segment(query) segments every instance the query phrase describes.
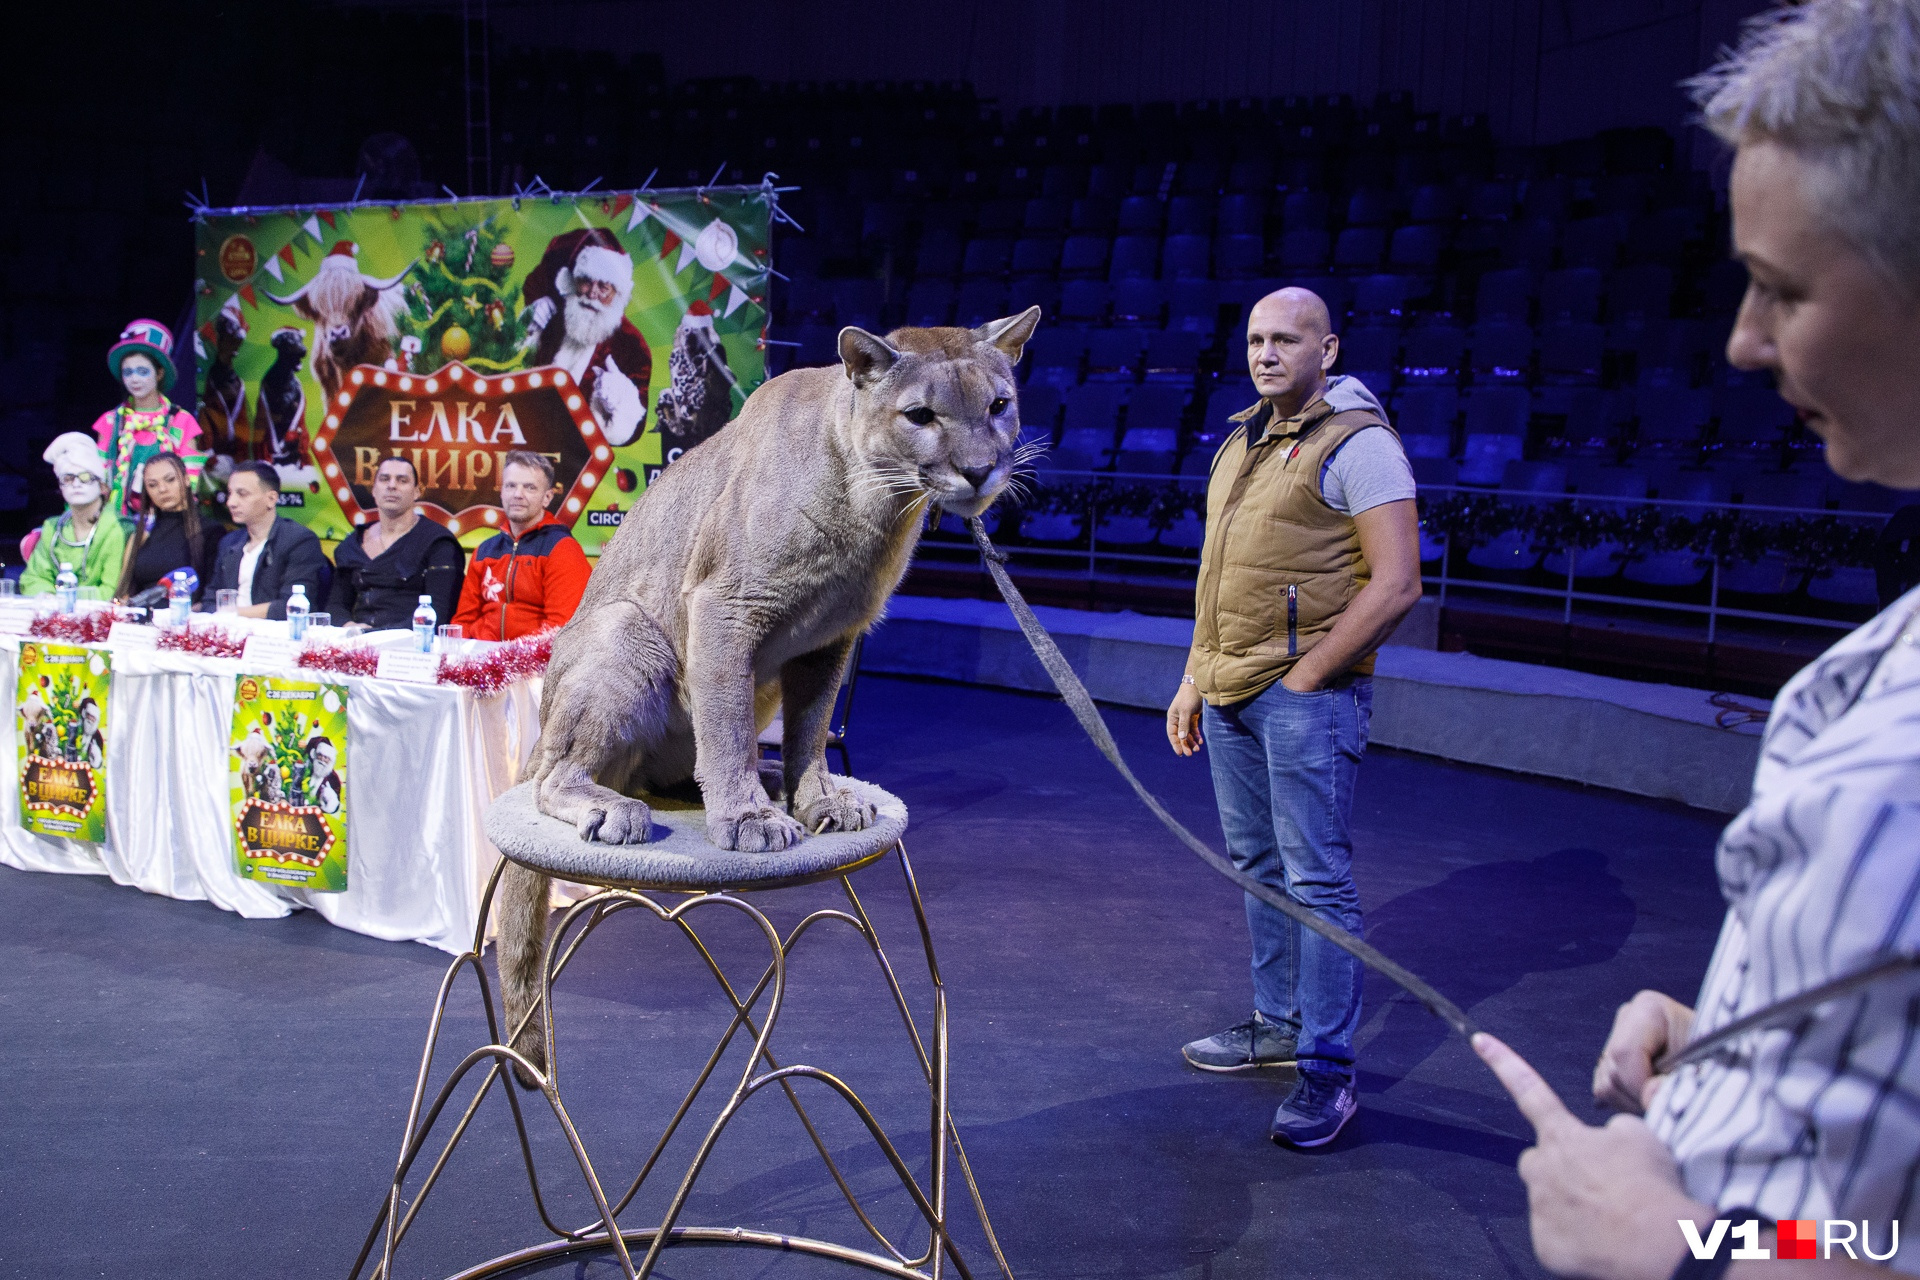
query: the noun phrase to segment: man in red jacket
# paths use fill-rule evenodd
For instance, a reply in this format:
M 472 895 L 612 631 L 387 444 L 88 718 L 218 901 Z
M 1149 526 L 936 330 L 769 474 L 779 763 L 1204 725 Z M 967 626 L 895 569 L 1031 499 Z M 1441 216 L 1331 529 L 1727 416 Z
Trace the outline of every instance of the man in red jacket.
M 453 623 L 462 627 L 466 637 L 499 642 L 561 626 L 569 620 L 580 602 L 591 570 L 581 547 L 562 523 L 545 512 L 554 487 L 554 467 L 543 454 L 515 450 L 503 459 L 501 493 L 509 528 L 481 544 L 470 563 Z

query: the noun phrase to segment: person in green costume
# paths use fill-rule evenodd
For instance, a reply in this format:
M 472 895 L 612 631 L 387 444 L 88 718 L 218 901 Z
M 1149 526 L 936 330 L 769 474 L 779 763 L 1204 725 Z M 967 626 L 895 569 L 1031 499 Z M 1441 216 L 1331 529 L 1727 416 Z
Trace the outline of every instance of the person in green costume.
M 109 469 L 96 443 L 80 432 L 68 432 L 56 438 L 42 456 L 53 468 L 66 504 L 65 512 L 44 522 L 20 580 L 20 594 L 30 596 L 54 592 L 61 571 L 72 569 L 81 588 L 100 588 L 103 599 L 112 592 L 120 577 L 129 531 L 128 522 L 106 509 L 104 488 Z

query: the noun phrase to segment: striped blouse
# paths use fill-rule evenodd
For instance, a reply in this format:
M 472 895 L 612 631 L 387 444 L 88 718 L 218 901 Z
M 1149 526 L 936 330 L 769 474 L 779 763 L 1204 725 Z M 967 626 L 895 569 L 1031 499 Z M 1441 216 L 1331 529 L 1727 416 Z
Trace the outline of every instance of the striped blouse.
M 1793 677 L 1773 706 L 1750 802 L 1720 839 L 1716 868 L 1730 907 L 1696 1005 L 1696 1036 L 1823 982 L 1857 971 L 1884 951 L 1920 948 L 1920 592 L 1916 589 Z M 1920 1173 L 1920 978 L 1907 976 L 1828 1003 L 1784 1026 L 1748 1034 L 1706 1061 L 1683 1068 L 1659 1089 L 1647 1119 L 1676 1156 L 1689 1195 L 1722 1208 L 1748 1205 L 1770 1219 L 1866 1219 L 1875 1253 L 1887 1249 L 1890 1219 L 1900 1221 L 1903 1246 L 1892 1267 L 1920 1275 L 1916 1180 Z

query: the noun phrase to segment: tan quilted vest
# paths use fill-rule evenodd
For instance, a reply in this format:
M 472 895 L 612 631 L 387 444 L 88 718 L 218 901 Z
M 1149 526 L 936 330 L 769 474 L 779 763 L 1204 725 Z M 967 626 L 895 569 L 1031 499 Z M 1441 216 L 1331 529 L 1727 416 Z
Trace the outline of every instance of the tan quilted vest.
M 1364 408 L 1336 413 L 1325 400 L 1316 400 L 1299 415 L 1274 423 L 1251 449 L 1247 443 L 1250 426 L 1272 411 L 1264 400 L 1233 418 L 1240 424 L 1215 456 L 1208 489 L 1206 530 L 1197 589 L 1192 673 L 1199 692 L 1212 705 L 1230 704 L 1257 695 L 1277 681 L 1326 633 L 1370 577 L 1353 519 L 1332 509 L 1320 494 L 1321 473 L 1340 445 L 1362 428 L 1389 425 Z M 1349 669 L 1356 674 L 1371 674 L 1375 658 L 1369 653 Z

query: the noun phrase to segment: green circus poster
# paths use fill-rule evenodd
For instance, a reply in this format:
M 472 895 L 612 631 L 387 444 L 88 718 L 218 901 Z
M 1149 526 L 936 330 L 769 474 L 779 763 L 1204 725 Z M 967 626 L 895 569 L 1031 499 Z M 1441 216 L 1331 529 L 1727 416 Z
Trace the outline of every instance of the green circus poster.
M 555 468 L 548 508 L 596 556 L 658 470 L 723 426 L 764 378 L 772 188 L 726 187 L 291 208 L 204 210 L 196 214 L 198 307 L 195 334 L 203 446 L 219 457 L 272 464 L 281 478 L 281 514 L 334 541 L 373 517 L 372 478 L 382 457 L 407 457 L 423 485 L 420 509 L 472 548 L 505 526 L 500 491 L 504 457 L 516 449 L 545 455 Z
M 101 843 L 107 838 L 105 797 L 107 713 L 111 675 L 110 654 L 104 649 L 33 642 L 22 643 L 16 701 L 16 738 L 22 827 L 35 834 Z
M 331 893 L 348 888 L 347 795 L 347 688 L 323 682 L 241 675 L 238 680 L 229 749 L 229 781 L 238 874 L 245 878 Z

